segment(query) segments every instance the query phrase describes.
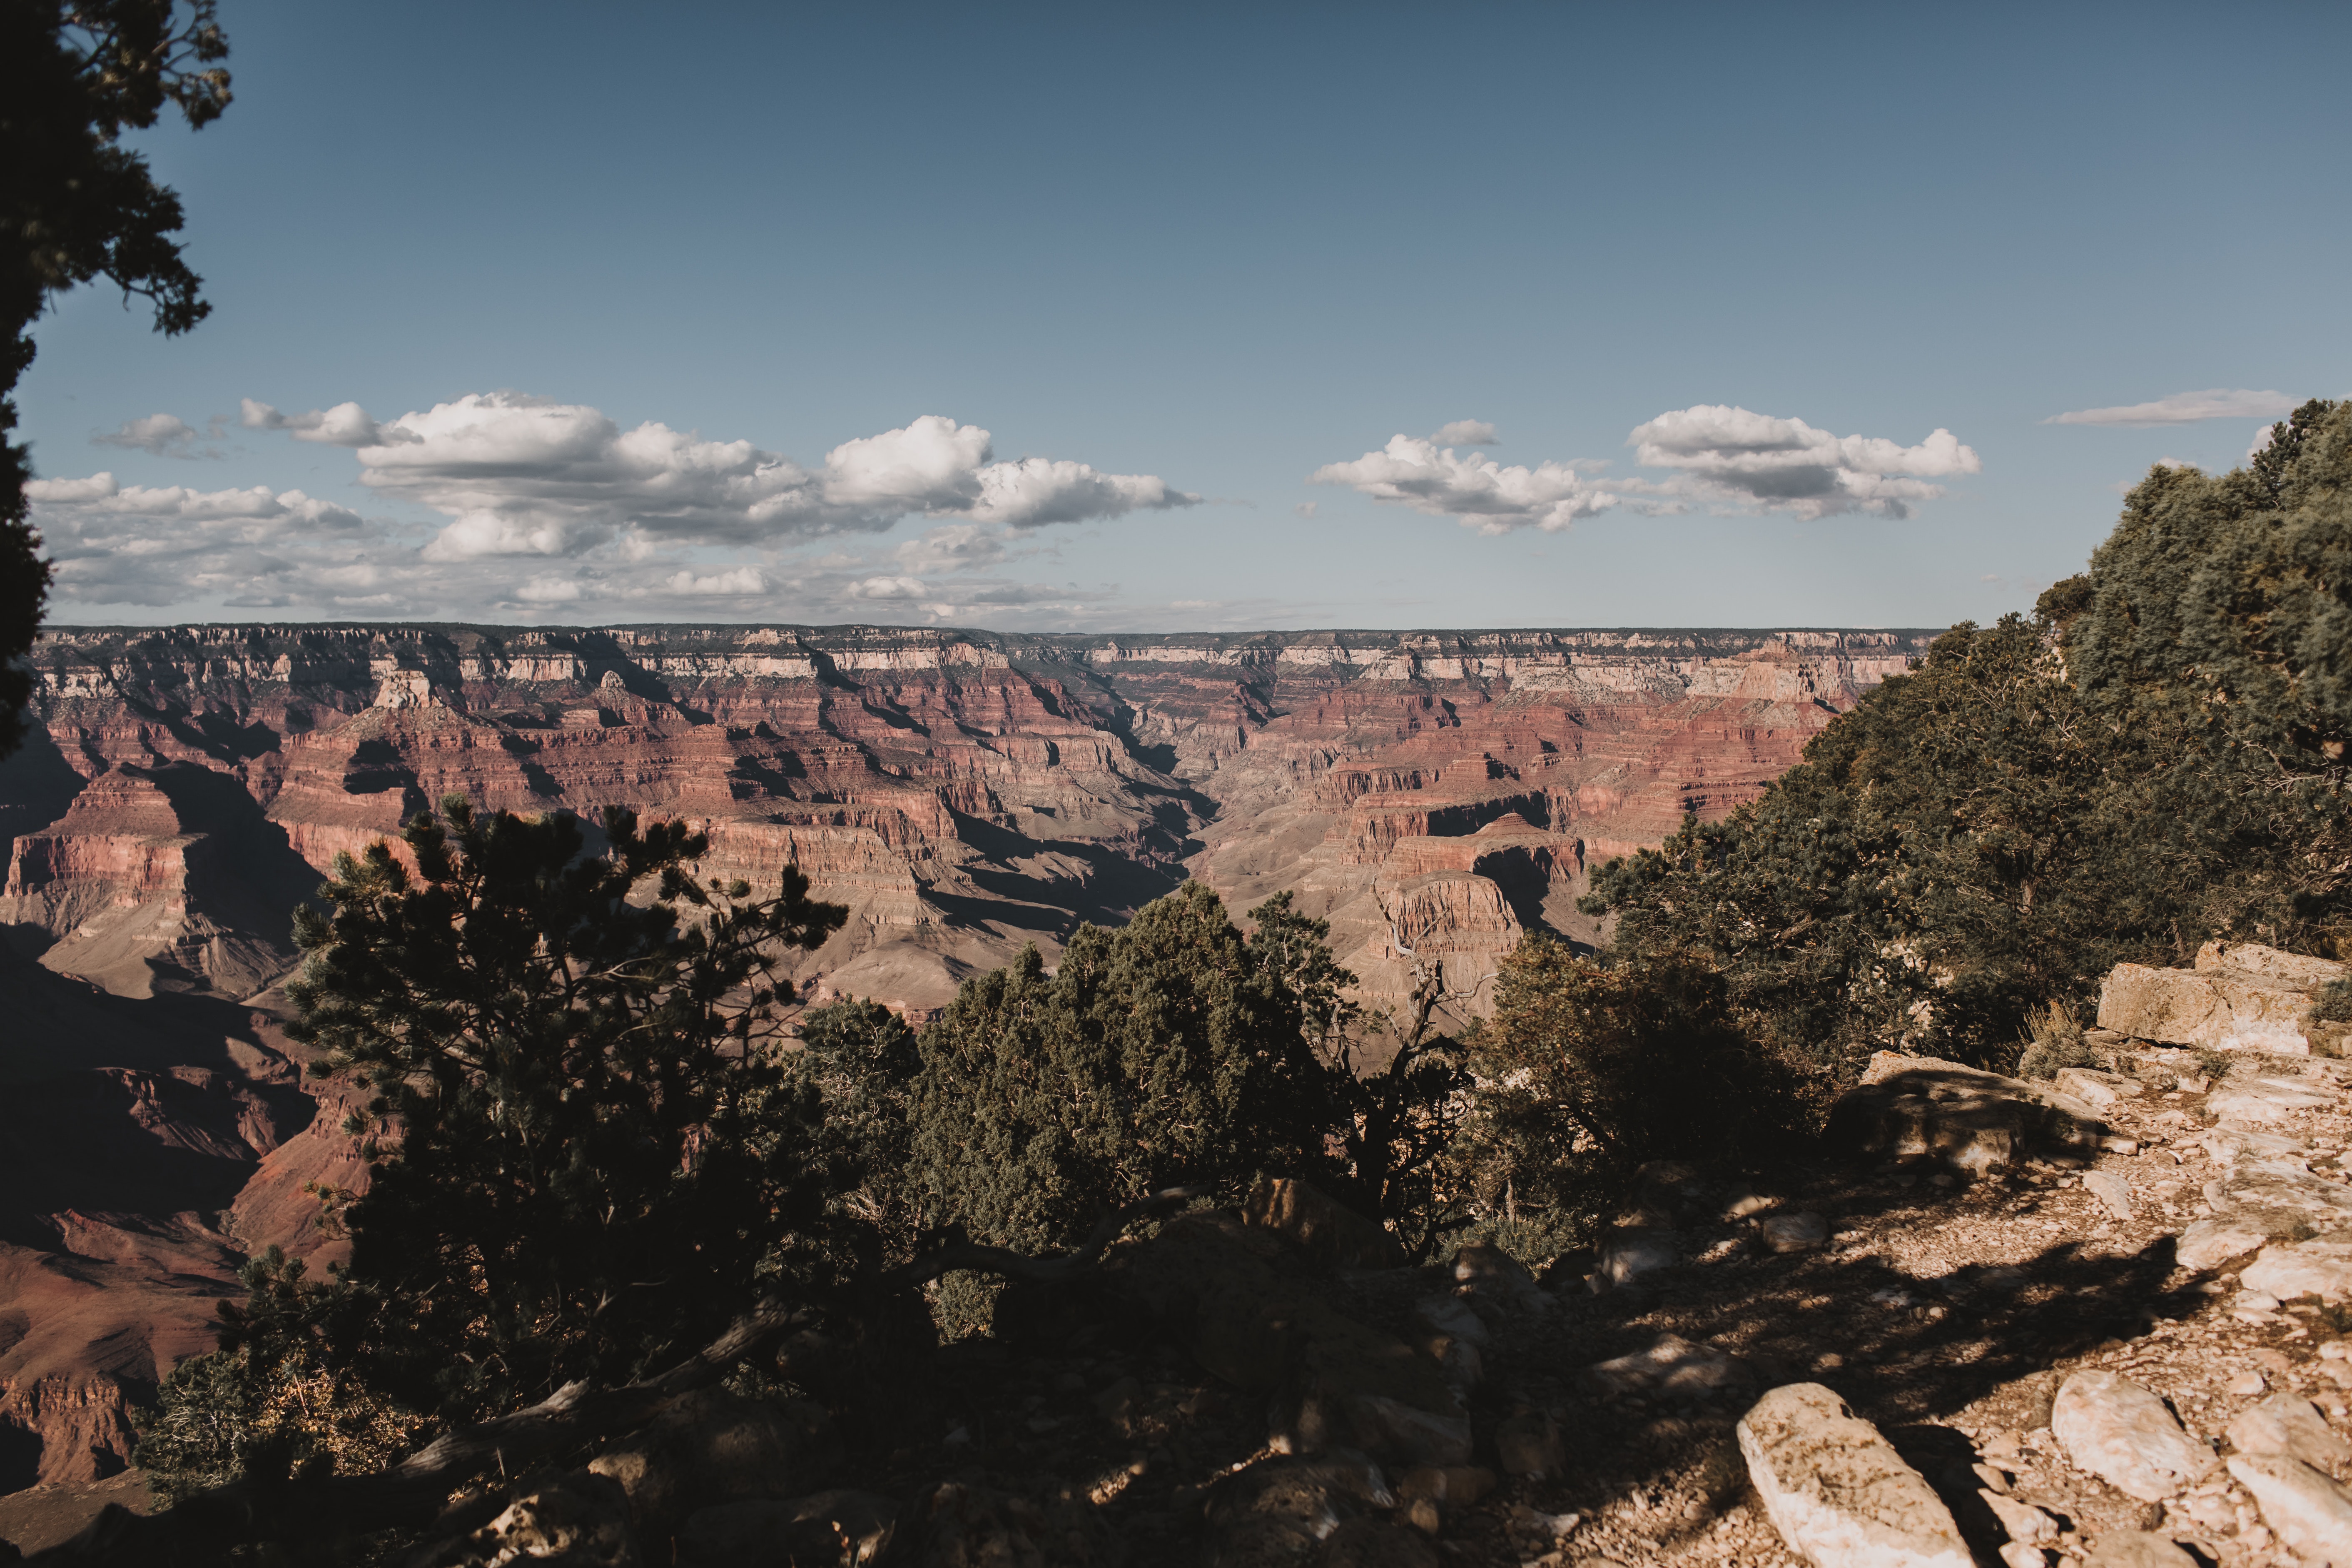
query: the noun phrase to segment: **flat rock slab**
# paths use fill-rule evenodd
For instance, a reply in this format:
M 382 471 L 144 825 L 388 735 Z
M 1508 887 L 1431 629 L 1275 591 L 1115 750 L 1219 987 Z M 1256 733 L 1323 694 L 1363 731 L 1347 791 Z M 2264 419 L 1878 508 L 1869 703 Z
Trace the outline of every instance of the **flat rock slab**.
M 2301 1170 L 2310 1149 L 2303 1141 L 2262 1131 L 2245 1123 L 2224 1121 L 2203 1135 L 2200 1142 L 2210 1160 L 2225 1171 L 2242 1164 L 2263 1164 Z
M 2057 1070 L 2052 1081 L 2055 1089 L 2097 1109 L 2108 1109 L 2123 1100 L 2138 1098 L 2146 1092 L 2146 1085 L 2137 1079 L 2125 1075 L 2082 1068 L 2066 1068 Z
M 2284 1301 L 2312 1294 L 2334 1301 L 2352 1297 L 2352 1239 L 2321 1238 L 2300 1242 L 2277 1242 L 2265 1247 L 2242 1276 L 2242 1288 L 2273 1295 Z
M 2186 1433 L 2160 1399 L 2147 1387 L 2106 1371 L 2078 1371 L 2065 1381 L 2054 1401 L 2050 1426 L 2071 1463 L 2141 1501 L 2155 1502 L 2178 1495 L 2210 1473 L 2217 1461 L 2210 1447 Z
M 2270 1169 L 2243 1169 L 2205 1185 L 2203 1195 L 2218 1213 L 2228 1210 L 2254 1208 L 2294 1211 L 2308 1216 L 2315 1229 L 2352 1223 L 2352 1188 L 2314 1175 Z
M 2083 1184 L 2116 1218 L 2127 1220 L 2133 1217 L 2134 1211 L 2127 1179 L 2119 1173 L 2108 1171 L 2093 1171 L 2084 1175 Z
M 2240 1454 L 2285 1456 L 2324 1470 L 2352 1463 L 2352 1447 L 2332 1430 L 2311 1402 L 2288 1392 L 2273 1395 L 2239 1415 L 2225 1430 L 2228 1439 Z
M 2253 1253 L 2273 1240 L 2290 1237 L 2308 1224 L 2303 1214 L 2280 1210 L 2231 1210 L 2192 1223 L 2180 1233 L 2176 1245 L 2176 1262 L 2182 1268 L 2200 1272 L 2216 1269 L 2237 1258 Z
M 2339 1095 L 2304 1080 L 2258 1079 L 2231 1083 L 2212 1092 L 2206 1102 L 2209 1112 L 2221 1119 L 2262 1122 L 2281 1121 L 2294 1112 L 2320 1109 L 2338 1104 Z
M 1703 1397 L 1749 1379 L 1748 1367 L 1712 1345 L 1689 1341 L 1671 1333 L 1663 1333 L 1649 1348 L 1591 1365 L 1579 1375 L 1580 1385 L 1587 1392 L 1604 1398 L 1638 1394 L 1685 1399 Z
M 1857 1086 L 1841 1096 L 1831 1115 L 1830 1137 L 1861 1153 L 1886 1158 L 1932 1157 L 1972 1175 L 2012 1164 L 2038 1149 L 2065 1152 L 2096 1151 L 2108 1131 L 2090 1104 L 2051 1087 L 1935 1058 L 1884 1051 L 1874 1054 Z
M 1833 1392 L 1819 1384 L 1794 1384 L 1771 1390 L 1739 1421 L 1737 1436 L 1750 1476 L 1769 1516 L 1790 1549 L 1822 1568 L 1972 1568 L 1973 1559 L 1948 1510 L 1925 1479 L 1906 1465 L 1874 1426 L 1855 1415 Z
M 2130 1037 L 2165 1044 L 2228 1049 L 2252 1048 L 2282 1053 L 2305 1053 L 2310 1048 L 2304 1026 L 2312 999 L 2305 989 L 2231 968 L 2200 971 L 2160 969 L 2126 963 L 2111 972 L 2102 988 L 2097 1026 Z
M 2295 1459 L 2285 1456 L 2240 1455 L 2229 1460 L 2229 1472 L 2252 1494 L 2266 1524 L 2305 1563 L 2328 1564 L 2328 1568 L 2352 1568 L 2352 1496 L 2327 1477 Z

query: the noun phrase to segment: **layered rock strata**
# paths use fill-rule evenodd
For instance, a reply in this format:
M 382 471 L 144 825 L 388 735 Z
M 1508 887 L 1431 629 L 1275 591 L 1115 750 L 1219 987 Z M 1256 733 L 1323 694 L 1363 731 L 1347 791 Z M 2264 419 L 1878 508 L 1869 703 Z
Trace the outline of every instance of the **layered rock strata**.
M 62 1146 L 27 1121 L 0 1128 L 24 1181 L 0 1218 L 0 1313 L 25 1311 L 30 1330 L 0 1349 L 0 1423 L 38 1442 L 0 1485 L 101 1475 L 128 1457 L 122 1405 L 190 1348 L 247 1247 L 321 1247 L 320 1201 L 361 1174 L 331 1090 L 314 1121 L 267 988 L 292 964 L 289 913 L 332 865 L 452 793 L 488 808 L 683 816 L 710 833 L 709 870 L 770 887 L 793 864 L 851 918 L 820 952 L 793 957 L 803 1000 L 873 996 L 919 1018 L 1033 942 L 1051 959 L 1079 920 L 1114 923 L 1189 876 L 1207 879 L 1238 914 L 1281 889 L 1324 917 L 1370 1007 L 1402 1011 L 1423 978 L 1442 972 L 1450 1022 L 1487 1009 L 1496 966 L 1528 929 L 1591 937 L 1572 904 L 1591 863 L 1751 799 L 1834 714 L 1925 647 L 1924 633 L 1540 632 L 1053 637 L 860 627 L 653 626 L 566 630 L 452 626 L 219 626 L 48 631 L 36 650 L 37 729 L 0 768 L 0 932 L 23 1026 L 0 1038 L 0 1073 L 72 1100 L 84 1135 Z M 204 1095 L 263 1108 L 232 1127 L 182 1113 Z M 100 1299 L 42 1282 L 103 1280 Z
M 158 984 L 250 990 L 287 961 L 284 910 L 328 867 L 449 794 L 521 812 L 622 805 L 709 827 L 715 870 L 767 879 L 792 862 L 853 912 L 847 928 L 801 967 L 810 983 L 923 1012 L 943 1004 L 960 979 L 1035 942 L 1050 954 L 1078 920 L 1115 921 L 1187 875 L 1205 878 L 1241 910 L 1282 889 L 1334 924 L 1334 941 L 1375 1006 L 1400 1005 L 1421 970 L 1442 962 L 1456 1014 L 1482 1012 L 1495 963 L 1528 928 L 1590 935 L 1572 901 L 1589 863 L 1666 836 L 1688 810 L 1717 817 L 1758 793 L 1828 720 L 1925 647 L 1923 633 L 1621 632 L 1055 637 L 866 628 L 635 627 L 576 632 L 461 627 L 196 626 L 166 630 L 53 630 L 35 651 L 44 737 L 0 771 L 0 825 L 9 858 L 0 918 L 47 965 L 131 994 Z

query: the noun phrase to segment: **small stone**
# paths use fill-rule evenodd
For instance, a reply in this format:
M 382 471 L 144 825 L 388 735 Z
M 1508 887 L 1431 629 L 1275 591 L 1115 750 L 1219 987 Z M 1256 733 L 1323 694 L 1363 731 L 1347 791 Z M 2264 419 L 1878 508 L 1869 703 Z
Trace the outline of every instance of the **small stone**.
M 1948 1510 L 1926 1480 L 1906 1464 L 1873 1425 L 1857 1417 L 1833 1392 L 1815 1383 L 1778 1387 L 1764 1396 L 1738 1425 L 1738 1444 L 1766 1512 L 1791 1550 L 1822 1568 L 1864 1568 L 1881 1563 L 1903 1563 L 1907 1568 L 1970 1568 L 1972 1558 Z
M 2089 1369 L 2068 1377 L 2053 1404 L 2052 1429 L 2070 1461 L 2142 1501 L 2160 1501 L 2204 1478 L 2214 1468 L 2215 1457 L 2206 1446 L 2185 1432 L 2161 1401 L 2146 1387 L 2111 1373 Z
M 2083 1186 L 2094 1194 L 2116 1218 L 2127 1220 L 2133 1217 L 2134 1211 L 2128 1184 L 2125 1177 L 2116 1173 L 2094 1170 L 2083 1177 Z
M 2086 1561 L 2084 1568 L 2197 1568 L 2197 1561 L 2172 1541 L 2161 1535 L 2140 1531 L 2126 1530 L 2107 1531 Z
M 2332 1340 L 2322 1342 L 2317 1349 L 2318 1355 L 2325 1359 L 2341 1361 L 2352 1354 L 2352 1346 L 2341 1340 Z
M 1777 1205 L 1777 1199 L 1755 1192 L 1743 1186 L 1733 1190 L 1721 1212 L 1721 1218 L 1727 1223 L 1741 1221 L 1769 1210 Z
M 1434 1536 L 1440 1532 L 1443 1521 L 1441 1510 L 1436 1502 L 1425 1497 L 1415 1499 L 1407 1505 L 1404 1514 L 1407 1522 L 1425 1534 Z
M 2000 1560 L 2007 1568 L 2046 1568 L 2047 1561 L 2046 1554 L 2039 1548 L 2013 1541 L 2003 1542 L 1998 1550 Z
M 1761 1222 L 1759 1229 L 1768 1246 L 1777 1253 L 1791 1253 L 1822 1247 L 1830 1235 L 1827 1221 L 1822 1215 L 1813 1213 L 1797 1213 L 1769 1217 Z
M 2277 1310 L 2282 1304 L 2279 1298 L 2261 1289 L 2242 1289 L 2233 1302 L 2233 1307 L 2262 1312 L 2273 1312 Z
M 2352 1564 L 2352 1496 L 2330 1479 L 2296 1459 L 2282 1455 L 2241 1455 L 2229 1459 L 2228 1469 L 2252 1494 L 2264 1521 L 2291 1549 L 2303 1555 L 2335 1564 Z
M 2233 1374 L 2224 1383 L 2224 1391 L 2233 1395 L 2243 1397 L 2260 1395 L 2267 1390 L 2267 1382 L 2261 1373 L 2247 1369 Z
M 2032 1504 L 1996 1491 L 1984 1491 L 1980 1496 L 1982 1502 L 1992 1512 L 2012 1542 L 2032 1545 L 2055 1544 L 2060 1529 L 2055 1521 L 2042 1510 Z
M 2123 1100 L 2138 1098 L 2146 1092 L 2147 1086 L 2138 1079 L 2124 1075 L 2081 1068 L 2065 1068 L 2058 1070 L 2052 1081 L 2055 1089 L 2098 1109 L 2109 1109 Z

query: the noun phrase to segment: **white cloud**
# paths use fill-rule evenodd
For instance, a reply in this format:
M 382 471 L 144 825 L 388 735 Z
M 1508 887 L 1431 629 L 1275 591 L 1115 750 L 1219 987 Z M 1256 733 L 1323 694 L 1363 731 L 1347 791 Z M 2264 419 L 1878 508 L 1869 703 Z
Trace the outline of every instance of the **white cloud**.
M 901 542 L 892 551 L 899 563 L 912 572 L 949 573 L 979 569 L 998 564 L 1007 557 L 1003 531 L 973 524 L 951 524 L 929 529 L 919 538 Z M 847 558 L 829 558 L 818 564 L 847 564 Z
M 1497 444 L 1496 426 L 1489 422 L 1475 420 L 1458 420 L 1445 424 L 1433 432 L 1430 439 L 1439 446 L 1481 446 Z
M 124 422 L 115 432 L 94 434 L 90 438 L 91 445 L 142 450 L 155 456 L 185 458 L 220 457 L 218 450 L 208 450 L 200 453 L 193 448 L 199 432 L 177 416 L 163 412 Z
M 680 570 L 665 580 L 664 587 L 672 595 L 704 597 L 754 597 L 765 595 L 770 590 L 768 579 L 759 569 L 746 564 L 699 574 L 692 570 Z
M 524 603 L 567 603 L 578 601 L 583 595 L 583 584 L 576 579 L 540 574 L 527 580 L 517 588 L 514 597 Z
M 1303 519 L 1312 519 L 1317 515 L 1319 509 L 1319 503 L 1312 501 L 1296 503 L 1293 509 L 1295 514 Z
M 451 519 L 427 548 L 426 559 L 444 563 L 513 554 L 578 556 L 629 531 L 666 545 L 773 545 L 837 531 L 878 531 L 914 513 L 1025 529 L 1198 504 L 1155 476 L 1104 474 L 1083 463 L 1043 458 L 995 461 L 989 431 L 934 415 L 835 447 L 815 471 L 742 440 L 718 443 L 650 421 L 625 431 L 597 409 L 505 392 L 472 395 L 378 425 L 353 403 L 291 418 L 248 399 L 247 424 L 357 447 L 363 482 L 383 492 L 415 500 Z
M 1165 510 L 1199 504 L 1201 497 L 1173 490 L 1158 477 L 1100 473 L 1084 463 L 1033 458 L 985 466 L 978 471 L 979 495 L 968 507 L 958 509 L 977 519 L 1022 529 L 1115 517 L 1138 510 Z
M 2276 391 L 2215 388 L 2175 394 L 2157 400 L 2135 405 L 2086 409 L 2058 414 L 2042 421 L 2045 424 L 2145 427 L 2177 425 L 2217 418 L 2280 418 L 2297 407 L 2297 400 Z
M 269 405 L 245 397 L 241 402 L 241 425 L 249 429 L 284 431 L 300 441 L 355 448 L 403 438 L 389 435 L 354 402 L 346 402 L 329 408 L 289 416 Z
M 242 607 L 302 602 L 325 605 L 341 605 L 360 574 L 373 570 L 364 558 L 375 542 L 364 520 L 349 509 L 292 489 L 273 493 L 267 486 L 206 491 L 183 487 L 121 486 L 110 472 L 80 479 L 33 481 L 25 489 L 56 569 L 58 602 L 162 605 L 214 598 Z
M 1348 486 L 1378 500 L 1395 502 L 1431 516 L 1451 516 L 1490 535 L 1530 526 L 1555 531 L 1619 503 L 1621 497 L 1596 486 L 1577 471 L 1580 465 L 1549 462 L 1534 467 L 1504 467 L 1490 459 L 1454 452 L 1429 440 L 1399 434 L 1382 449 L 1349 462 L 1328 464 L 1309 475 L 1309 482 Z
M 1650 513 L 1681 511 L 1696 505 L 1726 511 L 1780 510 L 1810 519 L 1854 510 L 1905 517 L 1908 504 L 1945 493 L 1933 479 L 1979 471 L 1979 456 L 1941 427 L 1916 447 L 1864 436 L 1837 437 L 1796 419 L 1777 418 L 1726 405 L 1698 405 L 1664 414 L 1633 430 L 1628 440 L 1642 465 L 1678 471 L 1663 481 L 1633 478 L 1603 482 L 1588 475 L 1607 466 L 1589 458 L 1507 467 L 1421 438 L 1398 434 L 1381 451 L 1316 469 L 1309 482 L 1345 485 L 1370 497 L 1496 534 L 1528 527 L 1555 531 L 1616 506 Z
M 909 601 L 923 599 L 930 592 L 924 581 L 909 576 L 877 576 L 848 584 L 841 590 L 845 597 L 857 600 L 880 601 Z
M 1664 414 L 1636 428 L 1626 439 L 1643 466 L 1680 469 L 1686 478 L 1650 488 L 1652 492 L 1721 509 L 1780 510 L 1809 519 L 1859 510 L 1898 519 L 1907 515 L 1907 504 L 1941 496 L 1945 489 L 1929 479 L 1979 472 L 1979 456 L 1941 427 L 1915 447 L 1862 436 L 1837 437 L 1799 420 L 1774 417 L 1727 405 L 1698 405 Z

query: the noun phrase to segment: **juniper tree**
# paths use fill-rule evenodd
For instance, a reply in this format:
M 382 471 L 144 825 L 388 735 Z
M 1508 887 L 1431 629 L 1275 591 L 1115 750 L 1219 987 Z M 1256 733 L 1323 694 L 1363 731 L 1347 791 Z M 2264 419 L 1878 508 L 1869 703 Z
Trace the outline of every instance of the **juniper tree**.
M 100 276 L 153 303 L 155 329 L 170 336 L 189 331 L 209 312 L 197 278 L 171 237 L 184 224 L 179 196 L 153 179 L 145 157 L 121 145 L 125 131 L 151 129 L 169 104 L 198 129 L 218 116 L 230 101 L 226 40 L 215 19 L 215 1 L 137 0 L 11 0 L 0 8 L 0 756 L 18 740 L 30 678 L 16 661 L 32 646 L 47 599 L 51 573 L 28 520 L 24 484 L 32 478 L 28 449 L 9 438 L 17 423 L 14 390 L 36 354 L 30 328 L 52 298 Z
M 932 1223 L 959 1223 L 977 1241 L 1028 1248 L 1066 1246 L 1108 1212 L 1167 1186 L 1199 1184 L 1237 1196 L 1257 1172 L 1308 1169 L 1319 1161 L 1328 1109 L 1299 992 L 1230 922 L 1214 893 L 1196 882 L 1148 905 L 1119 931 L 1080 926 L 1050 978 L 1034 947 L 1009 967 L 969 980 L 919 1038 L 923 1064 L 912 1104 L 912 1175 Z
M 709 1339 L 778 1270 L 823 1271 L 834 1170 L 810 1156 L 821 1111 L 814 1093 L 784 1069 L 772 973 L 782 948 L 814 948 L 846 918 L 841 907 L 811 901 L 804 876 L 789 867 L 772 897 L 695 874 L 708 839 L 676 822 L 640 826 L 628 811 L 607 812 L 604 847 L 592 853 L 574 817 L 478 814 L 457 796 L 405 825 L 399 853 L 382 842 L 339 860 L 323 893 L 334 910 L 297 917 L 306 965 L 289 990 L 302 1014 L 289 1033 L 326 1051 L 314 1071 L 353 1074 L 372 1090 L 360 1132 L 373 1163 L 370 1188 L 347 1215 L 353 1239 L 341 1340 L 365 1377 L 420 1408 L 456 1417 L 504 1409 L 575 1377 L 623 1378 Z

